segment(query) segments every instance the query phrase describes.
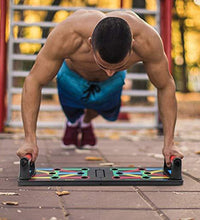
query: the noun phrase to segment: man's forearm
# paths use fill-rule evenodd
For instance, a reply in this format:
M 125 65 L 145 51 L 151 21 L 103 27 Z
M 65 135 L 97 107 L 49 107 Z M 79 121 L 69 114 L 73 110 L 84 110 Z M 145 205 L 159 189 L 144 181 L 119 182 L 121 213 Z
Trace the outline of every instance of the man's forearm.
M 28 76 L 25 81 L 22 96 L 22 116 L 24 128 L 25 136 L 25 140 L 34 143 L 36 143 L 36 127 L 38 114 L 41 100 L 41 89 L 37 82 L 33 82 L 35 81 L 29 76 Z
M 163 89 L 158 89 L 158 99 L 159 109 L 161 120 L 163 124 L 164 136 L 164 147 L 169 147 L 173 145 L 174 137 L 174 133 L 176 121 L 177 113 L 177 103 L 175 95 L 175 86 L 173 82 L 171 82 L 168 86 Z

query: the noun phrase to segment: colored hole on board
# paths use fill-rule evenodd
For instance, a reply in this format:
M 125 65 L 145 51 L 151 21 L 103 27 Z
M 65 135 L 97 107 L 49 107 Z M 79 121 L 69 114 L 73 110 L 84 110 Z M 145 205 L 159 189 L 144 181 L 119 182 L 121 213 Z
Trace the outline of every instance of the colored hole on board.
M 54 179 L 58 179 L 60 177 L 56 176 L 53 176 L 50 178 Z
M 83 168 L 82 170 L 89 170 L 87 168 Z
M 114 176 L 115 179 L 120 179 L 120 177 L 118 176 Z
M 152 173 L 146 171 L 146 172 L 143 173 L 146 174 L 147 174 L 147 175 Z
M 53 170 L 62 170 L 60 168 L 56 168 Z
M 56 172 L 49 172 L 50 175 L 56 174 Z
M 87 176 L 83 176 L 80 178 L 86 179 L 89 177 Z
M 122 174 L 124 173 L 119 171 L 117 172 L 115 173 L 117 174 Z
M 81 175 L 85 173 L 83 172 L 78 172 L 77 174 Z
M 139 168 L 139 170 L 145 170 L 145 168 Z
M 115 168 L 112 168 L 113 171 L 114 169 L 114 171 L 119 169 Z
M 148 176 L 143 176 L 142 178 L 147 179 L 151 178 Z

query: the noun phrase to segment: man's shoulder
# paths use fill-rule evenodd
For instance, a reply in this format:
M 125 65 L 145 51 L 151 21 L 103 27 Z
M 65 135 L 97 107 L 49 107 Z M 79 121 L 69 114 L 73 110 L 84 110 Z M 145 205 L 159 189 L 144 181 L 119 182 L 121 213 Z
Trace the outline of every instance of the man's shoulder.
M 76 11 L 73 14 L 68 17 L 62 22 L 58 25 L 61 27 L 59 28 L 63 30 L 64 34 L 72 34 L 73 32 L 76 33 L 85 38 L 85 37 L 88 38 L 92 33 L 97 23 L 104 17 L 105 17 L 105 14 L 99 11 L 95 10 L 92 10 L 80 9 Z
M 52 45 L 53 43 L 56 48 L 57 46 L 57 53 L 64 57 L 68 57 L 75 53 L 82 45 L 91 35 L 98 20 L 100 20 L 102 15 L 105 16 L 103 13 L 98 13 L 98 11 L 94 10 L 89 11 L 91 10 L 80 9 L 82 10 L 78 10 L 71 15 L 66 19 L 58 24 L 48 37 L 48 48 L 52 49 Z
M 94 22 L 99 20 L 104 17 L 105 17 L 105 14 L 102 12 L 97 10 L 87 9 L 89 10 L 85 9 L 80 9 L 76 11 L 68 17 L 67 17 L 65 21 L 67 22 L 71 22 L 74 23 L 75 21 L 76 26 L 80 26 L 79 25 L 84 26 L 87 24 L 83 22 L 92 22 L 92 21 Z
M 148 61 L 155 61 L 161 57 L 161 56 L 164 52 L 163 48 L 162 41 L 159 35 L 155 30 L 150 28 L 143 32 L 142 31 L 137 35 L 135 36 L 133 44 L 133 50 L 143 59 L 141 60 L 145 62 Z
M 160 53 L 163 53 L 163 47 L 161 38 L 159 34 L 156 30 L 156 29 L 140 18 L 136 17 L 131 20 L 130 25 L 130 26 L 133 36 L 133 50 L 141 57 L 143 61 L 155 59 L 157 59 L 157 55 L 158 57 Z

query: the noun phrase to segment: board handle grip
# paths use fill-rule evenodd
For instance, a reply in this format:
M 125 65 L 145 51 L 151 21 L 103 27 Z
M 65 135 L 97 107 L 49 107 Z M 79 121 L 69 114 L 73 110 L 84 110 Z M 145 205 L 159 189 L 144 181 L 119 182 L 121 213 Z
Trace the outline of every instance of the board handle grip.
M 20 159 L 20 170 L 19 179 L 23 180 L 27 180 L 31 178 L 35 173 L 35 164 L 32 160 L 32 155 L 29 153 L 30 154 L 26 154 L 23 158 Z
M 182 178 L 182 173 L 181 175 L 182 167 L 182 163 L 181 159 L 175 156 L 172 156 L 170 157 L 171 165 L 172 166 L 168 167 L 165 160 L 164 161 L 164 174 L 165 174 L 171 178 L 172 179 L 181 180 Z
M 32 160 L 32 154 L 29 153 L 25 155 L 25 158 L 29 159 L 27 160 Z

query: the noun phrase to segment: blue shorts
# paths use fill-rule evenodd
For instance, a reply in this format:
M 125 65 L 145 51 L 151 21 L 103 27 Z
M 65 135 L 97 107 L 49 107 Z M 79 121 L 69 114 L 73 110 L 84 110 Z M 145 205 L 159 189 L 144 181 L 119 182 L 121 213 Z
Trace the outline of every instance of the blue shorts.
M 122 71 L 116 72 L 113 76 L 106 80 L 101 82 L 94 82 L 86 80 L 75 72 L 69 69 L 65 61 L 64 61 L 58 73 L 57 78 L 58 93 L 61 105 L 64 112 L 69 121 L 73 123 L 84 113 L 84 109 L 92 109 L 96 111 L 106 119 L 110 121 L 116 120 L 118 116 L 121 104 L 121 96 L 122 88 L 124 84 L 124 80 L 126 75 L 126 70 Z

